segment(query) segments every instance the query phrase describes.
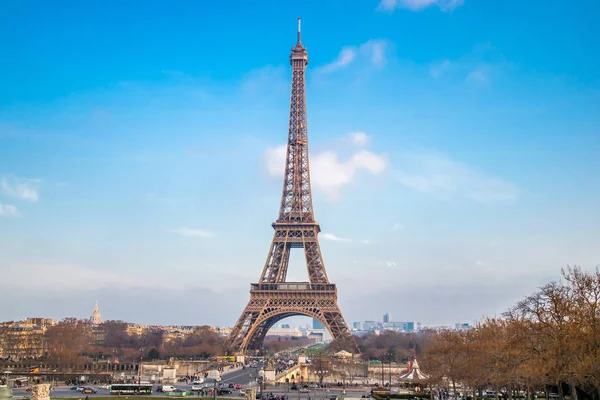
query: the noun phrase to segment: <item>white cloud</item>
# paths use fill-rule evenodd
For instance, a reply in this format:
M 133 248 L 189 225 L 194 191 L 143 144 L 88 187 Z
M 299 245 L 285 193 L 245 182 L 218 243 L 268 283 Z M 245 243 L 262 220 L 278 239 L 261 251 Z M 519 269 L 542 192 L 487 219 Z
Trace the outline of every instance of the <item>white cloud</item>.
M 397 263 L 396 262 L 387 260 L 388 261 L 381 261 L 376 264 L 382 265 L 388 267 L 396 267 L 397 265 Z
M 360 241 L 362 242 L 360 243 L 368 245 L 372 243 L 371 242 L 369 239 L 365 239 Z
M 363 146 L 367 144 L 369 140 L 370 139 L 368 135 L 363 132 L 352 132 L 348 134 L 353 144 L 357 145 L 358 146 Z
M 339 237 L 333 234 L 327 233 L 321 233 L 320 236 L 323 239 L 340 242 L 349 242 L 353 241 L 351 239 Z
M 213 232 L 201 229 L 197 229 L 184 227 L 172 229 L 171 228 L 170 232 L 186 237 L 207 238 L 211 238 L 215 236 Z
M 406 154 L 399 158 L 404 164 L 397 170 L 397 178 L 400 183 L 410 188 L 430 195 L 444 198 L 455 197 L 463 198 L 482 203 L 505 203 L 514 201 L 519 197 L 519 192 L 515 184 L 504 180 L 487 175 L 462 163 L 453 160 L 443 155 L 435 154 Z
M 340 52 L 337 58 L 332 62 L 320 68 L 319 71 L 324 73 L 333 72 L 343 68 L 347 66 L 352 63 L 355 59 L 357 54 L 357 49 L 353 47 L 344 47 Z
M 358 46 L 349 46 L 342 48 L 338 56 L 334 61 L 319 68 L 317 71 L 323 73 L 329 73 L 337 71 L 346 67 L 357 61 L 361 57 L 367 60 L 371 64 L 377 67 L 380 67 L 384 65 L 386 61 L 386 53 L 389 46 L 389 41 L 378 39 L 372 39 Z
M 381 12 L 392 12 L 398 8 L 405 8 L 414 11 L 420 11 L 431 6 L 437 6 L 443 11 L 450 11 L 464 4 L 464 0 L 381 0 L 376 9 Z
M 22 200 L 37 202 L 39 198 L 38 191 L 42 181 L 39 179 L 32 179 L 13 176 L 5 176 L 0 181 L 0 185 L 4 193 L 9 196 Z
M 370 40 L 363 44 L 359 46 L 359 50 L 362 54 L 369 58 L 372 63 L 376 66 L 381 66 L 385 64 L 386 60 L 386 55 L 385 53 L 388 47 L 388 42 L 384 40 Z
M 266 168 L 269 175 L 275 177 L 279 178 L 284 176 L 284 173 L 286 157 L 287 145 L 283 145 L 276 147 L 270 147 L 266 150 L 264 159 Z
M 376 154 L 366 150 L 362 150 L 353 154 L 349 159 L 344 162 L 340 161 L 337 154 L 331 151 L 327 151 L 316 154 L 310 158 L 311 182 L 312 186 L 325 193 L 330 200 L 338 200 L 340 193 L 340 189 L 344 186 L 350 184 L 356 177 L 360 170 L 364 170 L 374 175 L 380 174 L 387 169 L 389 163 L 386 156 L 382 154 Z M 286 151 L 286 145 L 273 148 L 268 148 L 265 154 L 265 162 L 267 171 L 272 177 L 282 178 L 284 174 Z
M 17 208 L 13 205 L 5 204 L 0 204 L 0 217 L 10 217 L 15 216 L 19 213 L 18 212 Z
M 397 223 L 393 225 L 392 228 L 393 231 L 399 231 L 404 229 L 404 226 L 402 224 L 398 223 Z

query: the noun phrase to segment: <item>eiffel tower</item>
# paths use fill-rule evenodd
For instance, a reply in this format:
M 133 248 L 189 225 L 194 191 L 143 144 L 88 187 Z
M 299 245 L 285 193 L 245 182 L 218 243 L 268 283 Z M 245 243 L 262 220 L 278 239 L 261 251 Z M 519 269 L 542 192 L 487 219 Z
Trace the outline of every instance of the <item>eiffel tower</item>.
M 299 18 L 297 43 L 291 50 L 290 62 L 292 67 L 292 80 L 287 151 L 283 189 L 278 219 L 272 225 L 275 231 L 270 250 L 258 283 L 252 283 L 249 302 L 233 328 L 225 343 L 225 348 L 228 353 L 241 355 L 251 352 L 257 352 L 261 349 L 268 330 L 280 320 L 290 316 L 301 315 L 311 317 L 321 322 L 335 339 L 342 339 L 353 351 L 357 350 L 356 344 L 338 306 L 336 285 L 329 282 L 318 242 L 319 225 L 314 218 L 310 180 L 309 165 L 305 85 L 305 73 L 308 62 L 307 52 L 301 41 Z M 290 251 L 294 248 L 303 248 L 308 272 L 309 282 L 286 282 Z

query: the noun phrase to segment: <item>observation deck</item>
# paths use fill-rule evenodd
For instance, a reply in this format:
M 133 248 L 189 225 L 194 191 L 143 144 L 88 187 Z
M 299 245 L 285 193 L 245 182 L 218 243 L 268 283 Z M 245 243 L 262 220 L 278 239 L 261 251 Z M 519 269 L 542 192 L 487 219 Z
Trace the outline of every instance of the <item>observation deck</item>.
M 251 291 L 254 292 L 309 292 L 313 293 L 318 292 L 337 293 L 336 285 L 331 283 L 325 284 L 318 283 L 314 284 L 307 282 L 285 282 L 281 283 L 251 283 Z

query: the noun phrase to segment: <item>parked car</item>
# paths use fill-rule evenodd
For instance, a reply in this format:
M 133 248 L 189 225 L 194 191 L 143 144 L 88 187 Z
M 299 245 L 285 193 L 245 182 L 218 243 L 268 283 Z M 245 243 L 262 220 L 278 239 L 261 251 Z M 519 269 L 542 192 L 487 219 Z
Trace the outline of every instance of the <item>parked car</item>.
M 304 388 L 299 389 L 299 393 L 309 393 L 309 389 L 307 388 L 302 387 Z
M 218 390 L 218 394 L 220 395 L 231 394 L 232 392 L 233 391 L 229 388 L 221 388 Z
M 85 394 L 93 394 L 97 393 L 97 390 L 93 388 L 87 387 L 85 388 L 83 388 L 82 393 Z
M 243 385 L 239 384 L 235 384 L 234 387 L 234 389 L 242 389 L 243 387 Z
M 245 394 L 245 390 L 244 389 L 240 389 L 239 391 L 239 395 L 242 396 L 246 395 Z

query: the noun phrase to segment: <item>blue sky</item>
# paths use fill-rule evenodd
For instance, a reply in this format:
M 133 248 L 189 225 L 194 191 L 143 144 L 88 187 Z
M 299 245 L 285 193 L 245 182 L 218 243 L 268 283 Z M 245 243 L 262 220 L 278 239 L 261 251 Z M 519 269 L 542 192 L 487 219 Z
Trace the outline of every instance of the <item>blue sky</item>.
M 289 52 L 296 39 L 296 17 L 303 17 L 303 40 L 309 55 L 307 88 L 312 181 L 316 216 L 322 226 L 321 245 L 330 279 L 339 285 L 340 304 L 349 322 L 378 318 L 388 310 L 395 319 L 435 324 L 469 321 L 498 313 L 540 285 L 559 276 L 561 266 L 577 264 L 590 269 L 599 263 L 600 217 L 597 200 L 600 190 L 600 56 L 597 51 L 599 4 L 594 1 L 361 0 L 352 2 L 332 1 L 146 2 L 4 1 L 0 9 L 0 157 L 0 273 L 20 300 L 0 308 L 0 320 L 37 315 L 56 317 L 89 315 L 97 299 L 105 318 L 151 323 L 232 325 L 247 302 L 249 282 L 257 280 L 264 264 L 279 203 L 289 100 Z M 293 255 L 289 278 L 306 280 L 301 253 Z

